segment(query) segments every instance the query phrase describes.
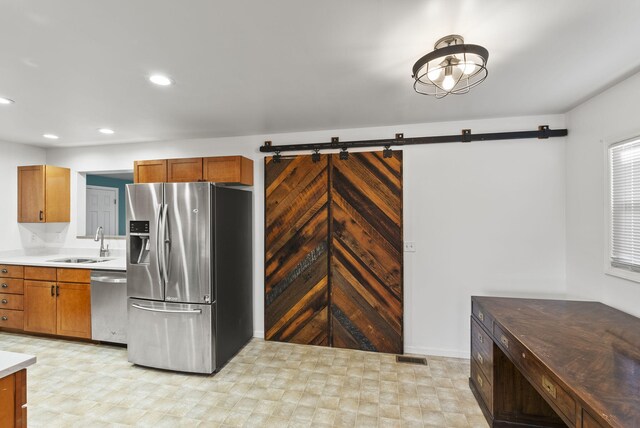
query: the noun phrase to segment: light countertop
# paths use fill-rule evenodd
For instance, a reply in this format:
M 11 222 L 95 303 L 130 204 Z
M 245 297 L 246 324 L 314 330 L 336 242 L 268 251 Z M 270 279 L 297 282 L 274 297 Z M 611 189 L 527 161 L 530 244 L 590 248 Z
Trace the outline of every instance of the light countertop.
M 69 258 L 98 258 L 94 256 L 87 256 L 86 253 L 77 255 L 71 254 L 58 254 L 20 255 L 4 256 L 0 255 L 0 264 L 31 266 L 53 267 L 60 268 L 76 268 L 96 270 L 107 270 L 126 271 L 126 262 L 124 256 L 104 257 L 105 262 L 91 263 L 71 263 L 55 262 L 54 260 Z
M 3 378 L 19 371 L 36 363 L 36 357 L 32 355 L 10 352 L 4 351 L 0 351 L 0 378 Z

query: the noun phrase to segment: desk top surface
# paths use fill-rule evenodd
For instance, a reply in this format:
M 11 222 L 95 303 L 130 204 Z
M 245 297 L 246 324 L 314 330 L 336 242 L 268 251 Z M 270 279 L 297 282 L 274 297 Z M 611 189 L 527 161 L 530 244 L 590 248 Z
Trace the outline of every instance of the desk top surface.
M 590 408 L 613 426 L 640 426 L 640 319 L 600 303 L 591 302 L 487 297 L 473 297 L 494 320 L 515 337 L 560 379 Z

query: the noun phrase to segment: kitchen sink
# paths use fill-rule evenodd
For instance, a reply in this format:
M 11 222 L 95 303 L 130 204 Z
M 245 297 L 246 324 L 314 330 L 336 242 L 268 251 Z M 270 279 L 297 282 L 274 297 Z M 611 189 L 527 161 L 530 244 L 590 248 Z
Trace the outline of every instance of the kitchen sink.
M 111 258 L 60 258 L 62 259 L 47 260 L 47 262 L 63 263 L 86 264 L 95 263 L 99 263 L 109 261 L 114 259 Z

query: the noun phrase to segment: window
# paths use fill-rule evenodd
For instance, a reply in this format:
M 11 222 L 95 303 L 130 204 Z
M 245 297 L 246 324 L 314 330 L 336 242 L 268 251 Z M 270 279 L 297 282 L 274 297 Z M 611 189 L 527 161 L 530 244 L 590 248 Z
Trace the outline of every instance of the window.
M 626 278 L 640 281 L 640 137 L 611 145 L 608 151 L 610 193 L 609 208 L 609 230 L 610 236 L 608 262 L 614 273 L 619 270 L 626 271 L 627 275 L 616 272 Z

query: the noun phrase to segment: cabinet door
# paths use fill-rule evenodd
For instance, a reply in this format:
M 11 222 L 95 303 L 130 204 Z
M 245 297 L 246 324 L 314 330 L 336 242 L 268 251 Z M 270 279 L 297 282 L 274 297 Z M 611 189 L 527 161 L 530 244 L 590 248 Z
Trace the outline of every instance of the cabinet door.
M 16 426 L 15 422 L 15 410 L 16 406 L 15 399 L 15 375 L 12 374 L 0 379 L 0 427 L 12 427 Z
M 56 308 L 55 283 L 42 281 L 24 281 L 24 330 L 27 331 L 51 334 L 56 334 Z
M 18 167 L 18 222 L 31 223 L 45 222 L 45 181 L 44 166 L 39 165 L 37 166 L 26 166 Z
M 90 284 L 62 283 L 58 283 L 57 295 L 57 334 L 60 335 L 84 338 L 91 338 L 91 309 Z
M 220 157 L 211 157 L 203 159 L 203 175 L 204 181 L 211 182 L 240 184 L 249 185 L 253 185 L 253 160 L 239 156 L 222 156 Z
M 183 158 L 181 159 L 169 159 L 167 165 L 168 174 L 167 179 L 168 182 L 198 182 L 203 180 L 203 158 Z
M 47 165 L 45 168 L 45 211 L 44 218 L 46 222 L 70 222 L 70 170 L 66 168 L 51 166 Z
M 134 161 L 134 183 L 162 183 L 167 181 L 167 160 L 146 160 L 144 161 Z

